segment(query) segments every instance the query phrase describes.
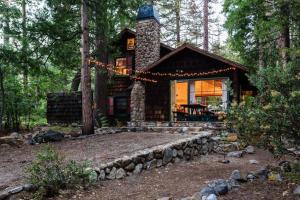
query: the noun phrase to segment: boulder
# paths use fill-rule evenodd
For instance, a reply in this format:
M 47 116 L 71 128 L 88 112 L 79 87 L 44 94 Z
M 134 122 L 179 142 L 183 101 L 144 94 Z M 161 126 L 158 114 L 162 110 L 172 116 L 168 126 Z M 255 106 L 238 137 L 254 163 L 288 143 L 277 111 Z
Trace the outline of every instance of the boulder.
M 17 138 L 13 136 L 3 136 L 5 137 L 0 137 L 0 145 L 4 145 L 1 147 L 4 147 L 8 145 L 14 147 L 20 147 L 23 143 L 23 141 L 22 140 Z
M 281 161 L 279 164 L 279 166 L 282 172 L 291 172 L 292 169 L 289 161 Z
M 217 179 L 219 180 L 210 181 L 208 184 L 209 187 L 213 188 L 216 194 L 219 195 L 224 195 L 228 193 L 229 189 L 228 185 L 226 181 L 227 180 L 221 179 Z
M 215 194 L 216 196 L 216 193 L 214 189 L 210 187 L 205 187 L 199 192 L 199 196 L 202 198 L 204 196 L 209 196 L 211 194 Z
M 165 165 L 171 161 L 173 157 L 173 150 L 170 148 L 166 148 L 163 153 L 163 165 Z
M 300 185 L 299 185 L 294 189 L 293 194 L 298 195 L 300 195 Z
M 39 143 L 56 142 L 63 140 L 64 136 L 64 134 L 62 133 L 51 130 L 47 130 L 49 131 L 43 132 L 38 134 L 33 137 L 31 142 L 29 143 L 32 144 Z
M 247 146 L 245 150 L 246 152 L 246 153 L 250 154 L 254 154 L 255 152 L 255 151 L 254 147 L 250 145 L 251 146 Z
M 141 173 L 143 166 L 143 164 L 137 164 L 135 167 L 135 168 L 133 172 L 133 174 L 137 174 Z
M 156 167 L 161 167 L 163 163 L 161 159 L 158 159 L 157 162 Z
M 106 175 L 104 170 L 101 170 L 99 175 L 98 179 L 102 181 L 105 180 Z
M 242 179 L 241 172 L 239 170 L 235 170 L 233 171 L 232 172 L 230 178 L 230 179 L 234 180 L 239 181 Z
M 121 179 L 125 177 L 126 175 L 126 173 L 124 169 L 121 168 L 117 170 L 116 173 L 116 179 Z
M 214 194 L 210 194 L 210 195 L 206 197 L 206 200 L 218 200 L 216 195 Z
M 135 164 L 132 162 L 124 168 L 126 169 L 124 170 L 129 171 L 133 171 L 135 168 Z
M 110 171 L 109 176 L 108 174 L 107 179 L 112 180 L 116 178 L 116 171 L 117 171 L 115 167 L 113 167 Z
M 264 167 L 260 169 L 255 172 L 254 175 L 260 179 L 261 180 L 266 180 L 268 177 L 269 171 Z
M 252 164 L 258 164 L 259 162 L 258 161 L 253 159 L 254 160 L 249 160 L 249 163 Z
M 145 169 L 151 169 L 156 167 L 157 165 L 157 160 L 155 159 L 152 160 L 146 163 L 146 165 Z
M 227 153 L 227 157 L 232 157 L 241 158 L 243 156 L 244 152 L 245 151 L 235 151 Z

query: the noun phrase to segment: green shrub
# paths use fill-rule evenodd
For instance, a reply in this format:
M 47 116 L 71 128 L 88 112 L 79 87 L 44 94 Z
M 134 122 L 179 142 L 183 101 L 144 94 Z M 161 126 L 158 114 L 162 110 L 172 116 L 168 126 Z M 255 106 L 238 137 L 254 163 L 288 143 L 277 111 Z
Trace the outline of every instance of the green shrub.
M 227 120 L 226 119 L 227 125 L 239 134 L 241 139 L 248 143 L 263 145 L 273 150 L 277 154 L 284 153 L 283 139 L 292 139 L 295 141 L 299 141 L 300 137 L 300 85 L 300 75 L 298 69 L 294 66 L 291 65 L 286 68 L 282 68 L 278 66 L 274 67 L 267 67 L 260 70 L 257 75 L 253 75 L 250 80 L 258 88 L 258 95 L 255 97 L 250 97 L 244 102 L 238 105 L 236 103 L 232 105 L 228 113 Z
M 88 170 L 88 163 L 79 164 L 74 161 L 65 162 L 62 156 L 59 155 L 59 153 L 49 146 L 46 146 L 38 155 L 36 160 L 27 168 L 26 173 L 28 181 L 36 187 L 37 191 L 33 195 L 34 199 L 41 199 L 47 196 L 53 196 L 58 194 L 59 190 L 73 187 L 80 184 L 86 185 L 90 182 L 90 178 L 91 170 Z

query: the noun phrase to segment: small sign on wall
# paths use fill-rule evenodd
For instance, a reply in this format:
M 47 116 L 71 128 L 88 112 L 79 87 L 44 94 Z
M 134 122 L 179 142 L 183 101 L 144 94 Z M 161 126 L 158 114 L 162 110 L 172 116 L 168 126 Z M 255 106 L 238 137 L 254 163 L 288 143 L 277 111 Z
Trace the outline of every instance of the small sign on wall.
M 128 38 L 127 41 L 127 50 L 134 50 L 135 48 L 135 39 L 133 38 Z

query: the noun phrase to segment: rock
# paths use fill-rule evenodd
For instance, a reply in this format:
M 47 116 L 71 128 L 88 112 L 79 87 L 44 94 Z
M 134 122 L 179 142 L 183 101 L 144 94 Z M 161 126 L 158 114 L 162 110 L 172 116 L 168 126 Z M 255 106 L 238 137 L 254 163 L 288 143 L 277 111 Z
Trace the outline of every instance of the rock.
M 243 156 L 244 152 L 242 151 L 235 151 L 227 153 L 227 157 L 234 157 L 239 158 Z
M 139 164 L 137 165 L 136 165 L 134 170 L 133 173 L 133 174 L 137 174 L 141 173 L 143 166 L 143 164 Z
M 256 177 L 257 177 L 261 180 L 265 180 L 269 177 L 268 176 L 269 171 L 264 167 L 258 170 L 254 173 Z
M 105 180 L 105 177 L 106 175 L 104 170 L 101 170 L 99 176 L 99 180 L 103 180 L 101 181 Z
M 0 144 L 2 145 L 4 144 L 5 146 L 3 147 L 7 147 L 7 145 L 14 147 L 20 147 L 23 143 L 23 141 L 17 138 L 10 136 L 3 136 L 5 137 L 0 137 Z
M 209 196 L 211 194 L 215 194 L 216 196 L 216 193 L 214 189 L 210 187 L 205 187 L 200 191 L 199 195 L 200 197 L 205 196 Z
M 219 195 L 226 195 L 224 194 L 228 193 L 229 189 L 227 182 L 223 179 L 218 179 L 216 180 L 210 181 L 208 184 L 209 187 L 213 188 L 216 194 Z
M 246 153 L 250 154 L 254 154 L 255 152 L 254 147 L 250 145 L 251 146 L 247 146 L 245 150 L 246 152 Z
M 292 169 L 290 164 L 289 161 L 283 161 L 279 163 L 279 166 L 282 172 L 291 172 Z
M 163 153 L 163 165 L 165 165 L 171 161 L 173 157 L 173 150 L 170 148 L 166 148 Z
M 242 178 L 241 174 L 239 170 L 236 170 L 232 171 L 230 178 L 230 179 L 237 180 L 238 181 L 242 179 Z
M 146 163 L 146 168 L 144 169 L 151 169 L 156 167 L 157 165 L 157 160 L 155 159 L 152 160 Z
M 9 199 L 9 198 L 11 194 L 7 191 L 4 191 L 0 193 L 0 200 L 4 200 Z
M 111 170 L 108 168 L 106 168 L 105 171 L 108 175 L 109 174 Z
M 221 159 L 223 160 L 218 160 L 218 162 L 225 164 L 229 164 L 231 162 L 227 159 Z
M 180 160 L 177 156 L 174 160 L 174 163 L 179 163 L 180 161 Z
M 116 169 L 117 168 L 113 167 L 110 172 L 108 176 L 107 175 L 107 179 L 112 180 L 116 178 Z
M 34 185 L 30 184 L 26 184 L 23 186 L 23 190 L 29 192 L 36 190 L 35 189 Z
M 16 132 L 14 132 L 10 134 L 10 138 L 11 137 L 19 139 L 22 139 L 22 135 Z
M 126 175 L 126 173 L 124 169 L 121 168 L 117 170 L 116 173 L 116 179 L 121 179 L 125 177 Z
M 207 196 L 206 200 L 218 200 L 216 195 L 214 194 L 209 194 L 211 195 Z
M 247 179 L 248 180 L 253 181 L 256 177 L 254 174 L 254 173 L 249 172 L 246 177 Z
M 177 154 L 179 158 L 183 158 L 183 154 L 184 154 L 182 150 L 178 150 L 177 153 Z
M 32 138 L 32 142 L 35 143 L 42 143 L 53 142 L 57 142 L 63 140 L 64 136 L 64 134 L 62 133 L 51 130 L 49 130 L 46 132 L 37 134 L 37 135 Z
M 158 200 L 172 200 L 172 198 L 170 197 L 163 197 L 161 198 L 156 199 Z
M 177 150 L 175 149 L 174 148 L 172 153 L 174 158 L 177 157 Z
M 234 142 L 237 141 L 238 137 L 237 138 L 237 134 L 233 133 L 229 133 L 227 136 L 226 140 L 230 142 Z
M 161 167 L 163 162 L 161 161 L 163 160 L 159 159 L 158 158 L 156 167 Z
M 258 161 L 253 159 L 254 160 L 249 160 L 249 163 L 252 164 L 258 164 L 259 162 Z
M 124 170 L 129 171 L 133 171 L 135 168 L 135 164 L 132 162 L 124 168 L 126 169 Z
M 298 195 L 300 195 L 300 185 L 299 185 L 294 189 L 293 194 Z
M 24 188 L 22 187 L 24 186 L 19 186 L 14 188 L 13 188 L 8 191 L 9 194 L 16 194 L 21 192 L 21 190 L 22 192 Z

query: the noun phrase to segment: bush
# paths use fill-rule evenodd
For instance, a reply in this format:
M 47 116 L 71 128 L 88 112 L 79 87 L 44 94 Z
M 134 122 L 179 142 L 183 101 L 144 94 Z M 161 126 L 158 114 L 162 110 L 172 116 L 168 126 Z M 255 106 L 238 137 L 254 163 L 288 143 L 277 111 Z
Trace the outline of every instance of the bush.
M 228 126 L 240 134 L 240 138 L 248 143 L 263 145 L 273 150 L 275 154 L 280 154 L 284 152 L 283 140 L 291 139 L 297 142 L 300 138 L 300 86 L 300 74 L 295 65 L 291 65 L 284 69 L 278 66 L 274 67 L 267 67 L 260 70 L 257 75 L 251 76 L 250 81 L 258 88 L 258 95 L 255 97 L 249 97 L 246 101 L 239 104 L 233 103 L 229 111 L 228 116 L 226 121 Z
M 33 194 L 34 199 L 40 199 L 58 194 L 59 190 L 73 187 L 80 184 L 86 185 L 90 182 L 90 178 L 91 170 L 88 170 L 88 163 L 79 164 L 74 161 L 64 162 L 63 157 L 59 155 L 59 153 L 49 146 L 46 146 L 38 155 L 36 160 L 27 168 L 26 172 L 28 181 L 38 190 Z

